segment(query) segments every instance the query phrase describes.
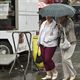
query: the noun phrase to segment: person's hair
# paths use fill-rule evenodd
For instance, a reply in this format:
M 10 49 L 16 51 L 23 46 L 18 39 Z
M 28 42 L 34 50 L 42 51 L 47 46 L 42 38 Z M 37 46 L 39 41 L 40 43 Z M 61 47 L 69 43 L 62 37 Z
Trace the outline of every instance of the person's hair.
M 69 16 L 65 16 L 64 24 L 63 24 L 64 26 L 65 28 L 69 20 Z
M 65 16 L 65 20 L 63 22 L 63 26 L 66 27 L 66 25 L 68 22 L 69 17 L 67 16 Z

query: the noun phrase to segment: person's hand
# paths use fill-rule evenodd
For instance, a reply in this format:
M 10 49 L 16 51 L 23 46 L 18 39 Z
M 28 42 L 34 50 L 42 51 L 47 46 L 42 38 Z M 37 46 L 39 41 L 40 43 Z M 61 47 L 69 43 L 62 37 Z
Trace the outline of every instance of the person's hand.
M 46 37 L 45 39 L 44 39 L 45 44 L 46 43 L 50 40 Z
M 62 26 L 59 22 L 57 25 L 57 26 L 59 30 Z

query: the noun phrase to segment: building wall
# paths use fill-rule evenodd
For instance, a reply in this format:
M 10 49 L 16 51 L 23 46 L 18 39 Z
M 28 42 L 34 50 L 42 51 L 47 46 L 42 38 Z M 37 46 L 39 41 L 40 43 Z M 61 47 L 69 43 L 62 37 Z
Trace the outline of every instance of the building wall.
M 28 2 L 38 2 L 38 0 L 25 0 Z
M 80 2 L 80 0 L 69 0 L 71 4 L 76 4 L 74 3 Z
M 39 2 L 43 2 L 47 3 L 47 0 L 39 0 Z

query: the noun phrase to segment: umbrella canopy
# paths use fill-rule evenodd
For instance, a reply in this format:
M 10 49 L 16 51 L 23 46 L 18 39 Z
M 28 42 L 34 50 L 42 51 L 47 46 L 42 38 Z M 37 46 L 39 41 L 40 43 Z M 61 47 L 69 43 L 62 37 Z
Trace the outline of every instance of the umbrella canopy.
M 71 17 L 74 16 L 76 10 L 71 6 L 64 4 L 58 3 L 54 3 L 56 4 L 51 4 L 43 8 L 39 11 L 39 14 L 43 16 L 50 16 L 59 17 L 67 15 Z

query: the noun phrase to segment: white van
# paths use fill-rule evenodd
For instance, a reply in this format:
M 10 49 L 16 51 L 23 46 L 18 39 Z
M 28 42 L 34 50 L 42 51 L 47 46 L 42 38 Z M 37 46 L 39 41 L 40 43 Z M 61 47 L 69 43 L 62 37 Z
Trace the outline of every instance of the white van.
M 36 31 L 40 30 L 39 29 L 39 16 L 37 12 L 38 12 L 38 8 L 37 6 L 38 0 L 3 0 L 1 1 L 0 2 L 0 54 L 12 54 L 16 52 L 17 50 L 18 54 L 20 52 L 26 51 L 24 50 L 29 50 L 29 45 L 31 46 L 31 44 L 27 45 L 29 44 L 28 43 L 26 39 L 26 34 L 29 42 L 30 44 L 30 33 L 32 36 L 36 34 Z

